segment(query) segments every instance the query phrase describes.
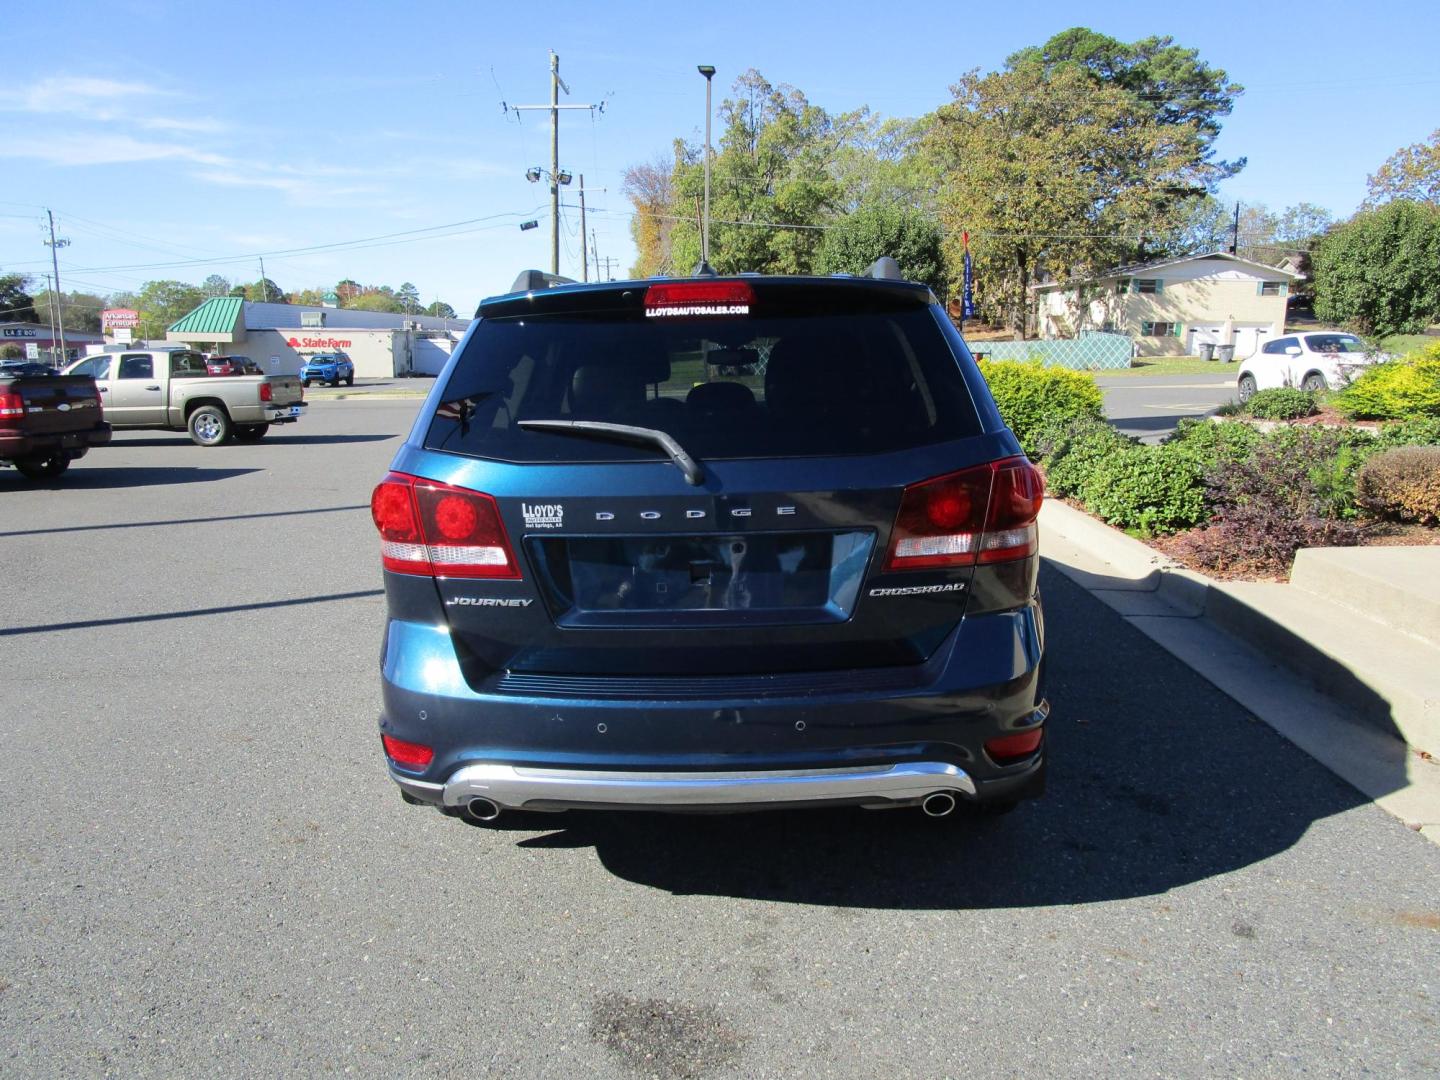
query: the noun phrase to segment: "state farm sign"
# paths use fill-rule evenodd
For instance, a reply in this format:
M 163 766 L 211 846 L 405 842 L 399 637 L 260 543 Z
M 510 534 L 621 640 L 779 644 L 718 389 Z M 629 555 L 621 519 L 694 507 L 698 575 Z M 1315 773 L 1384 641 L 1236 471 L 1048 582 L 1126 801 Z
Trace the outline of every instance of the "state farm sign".
M 114 328 L 137 328 L 139 323 L 139 311 L 132 309 L 106 309 L 101 312 L 102 326 L 107 329 Z
M 343 339 L 331 337 L 310 337 L 290 337 L 287 341 L 288 346 L 298 351 L 305 350 L 313 350 L 317 351 L 347 349 L 353 345 L 351 339 Z

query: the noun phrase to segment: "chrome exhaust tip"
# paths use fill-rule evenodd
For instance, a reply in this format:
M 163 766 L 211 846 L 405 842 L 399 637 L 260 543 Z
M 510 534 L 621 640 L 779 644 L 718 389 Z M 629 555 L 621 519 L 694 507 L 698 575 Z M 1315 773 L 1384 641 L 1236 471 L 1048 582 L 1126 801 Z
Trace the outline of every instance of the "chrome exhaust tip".
M 480 797 L 473 797 L 465 803 L 465 811 L 469 817 L 476 821 L 487 822 L 493 821 L 500 816 L 501 808 L 498 804 L 488 798 Z
M 946 792 L 935 792 L 925 797 L 921 803 L 921 808 L 926 815 L 935 818 L 945 817 L 954 811 L 956 804 L 954 796 Z

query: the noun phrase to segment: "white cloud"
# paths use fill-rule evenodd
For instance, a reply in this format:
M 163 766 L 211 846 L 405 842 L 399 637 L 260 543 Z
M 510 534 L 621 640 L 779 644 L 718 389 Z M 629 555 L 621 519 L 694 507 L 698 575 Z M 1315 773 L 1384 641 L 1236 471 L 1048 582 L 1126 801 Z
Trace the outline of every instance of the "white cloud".
M 144 140 L 122 134 L 55 134 L 42 139 L 17 140 L 0 143 L 0 158 L 24 158 L 44 161 L 50 164 L 69 166 L 97 165 L 167 160 L 179 160 L 206 166 L 222 167 L 234 164 L 231 158 L 181 144 Z
M 213 133 L 225 130 L 226 125 L 211 117 L 179 117 L 149 114 L 142 105 L 148 100 L 176 97 L 170 92 L 150 84 L 99 78 L 62 76 L 43 79 L 13 97 L 0 100 L 0 110 L 45 115 L 68 115 L 95 122 L 136 126 L 148 130 L 196 133 Z

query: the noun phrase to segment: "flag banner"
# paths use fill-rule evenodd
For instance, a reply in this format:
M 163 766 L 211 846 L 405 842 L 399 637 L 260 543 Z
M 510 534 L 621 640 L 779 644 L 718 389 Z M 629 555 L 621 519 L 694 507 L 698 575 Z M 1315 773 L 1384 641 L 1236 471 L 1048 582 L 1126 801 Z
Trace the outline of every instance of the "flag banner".
M 968 249 L 964 252 L 963 264 L 962 318 L 967 319 L 974 318 L 975 313 L 973 295 L 973 273 L 971 256 Z

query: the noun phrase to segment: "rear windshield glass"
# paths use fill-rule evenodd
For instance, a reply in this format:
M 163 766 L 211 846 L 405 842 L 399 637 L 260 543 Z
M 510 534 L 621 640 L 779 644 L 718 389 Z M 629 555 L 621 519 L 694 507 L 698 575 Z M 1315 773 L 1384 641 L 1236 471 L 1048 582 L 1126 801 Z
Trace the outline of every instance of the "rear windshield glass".
M 657 456 L 653 449 L 516 426 L 522 419 L 594 420 L 663 430 L 695 457 L 720 458 L 868 454 L 897 451 L 979 434 L 980 424 L 954 355 L 928 307 L 887 312 L 670 320 L 553 316 L 483 320 L 477 325 L 453 373 L 427 435 L 427 448 L 501 460 L 531 463 L 645 460 Z

